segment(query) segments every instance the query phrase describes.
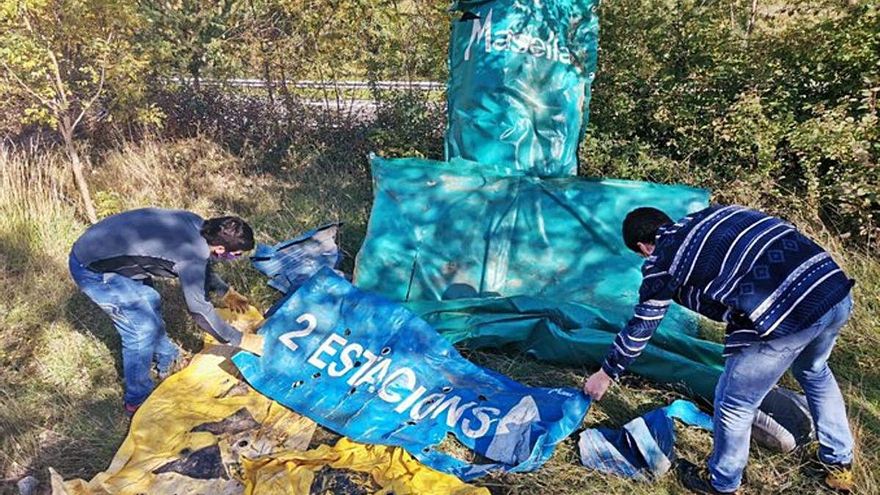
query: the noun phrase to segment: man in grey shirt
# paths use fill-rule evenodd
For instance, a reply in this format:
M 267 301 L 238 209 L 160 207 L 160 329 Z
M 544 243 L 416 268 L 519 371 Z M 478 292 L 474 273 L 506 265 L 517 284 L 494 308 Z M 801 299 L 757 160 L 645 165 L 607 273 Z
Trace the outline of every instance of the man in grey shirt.
M 125 390 L 124 399 L 126 411 L 132 414 L 155 387 L 150 372 L 154 362 L 160 375 L 166 375 L 180 352 L 167 336 L 160 308 L 160 296 L 152 287 L 152 277 L 179 278 L 188 309 L 199 326 L 221 341 L 258 354 L 262 353 L 262 336 L 243 334 L 221 319 L 208 299 L 208 291 L 223 295 L 231 309 L 241 311 L 247 307 L 247 300 L 224 282 L 211 268 L 211 261 L 235 259 L 254 247 L 253 230 L 242 219 L 232 216 L 205 220 L 190 211 L 144 208 L 113 215 L 92 226 L 74 243 L 69 260 L 71 274 L 78 287 L 110 316 L 121 337 Z

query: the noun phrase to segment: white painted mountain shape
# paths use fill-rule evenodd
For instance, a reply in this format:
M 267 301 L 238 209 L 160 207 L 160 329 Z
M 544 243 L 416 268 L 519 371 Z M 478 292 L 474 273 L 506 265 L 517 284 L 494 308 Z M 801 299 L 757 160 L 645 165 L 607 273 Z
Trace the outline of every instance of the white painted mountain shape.
M 496 461 L 512 465 L 518 464 L 528 459 L 531 454 L 531 428 L 532 424 L 541 420 L 540 414 L 536 402 L 531 395 L 525 397 L 504 416 L 499 421 L 493 438 L 485 453 L 486 457 Z

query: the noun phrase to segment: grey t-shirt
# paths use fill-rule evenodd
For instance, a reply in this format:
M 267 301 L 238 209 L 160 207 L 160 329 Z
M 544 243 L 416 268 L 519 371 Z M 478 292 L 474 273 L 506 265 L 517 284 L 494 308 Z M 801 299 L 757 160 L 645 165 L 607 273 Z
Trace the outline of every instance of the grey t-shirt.
M 90 227 L 73 245 L 72 253 L 82 265 L 99 272 L 115 272 L 133 279 L 146 279 L 154 276 L 179 278 L 188 309 L 196 321 L 202 328 L 223 341 L 238 345 L 242 334 L 218 316 L 213 306 L 207 299 L 207 291 L 225 293 L 228 287 L 211 269 L 209 245 L 200 232 L 204 219 L 189 211 L 154 208 L 145 208 L 128 211 L 111 216 Z

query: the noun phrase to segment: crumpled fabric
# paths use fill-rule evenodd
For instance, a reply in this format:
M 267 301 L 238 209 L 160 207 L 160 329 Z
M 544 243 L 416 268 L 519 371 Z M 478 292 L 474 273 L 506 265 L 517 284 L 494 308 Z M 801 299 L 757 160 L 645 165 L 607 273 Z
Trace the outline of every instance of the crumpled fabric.
M 132 418 L 129 432 L 107 469 L 89 481 L 78 479 L 64 481 L 62 476 L 50 468 L 52 495 L 161 494 L 214 495 L 308 493 L 316 472 L 324 465 L 344 470 L 342 478 L 362 471 L 373 478 L 379 490 L 387 487 L 396 493 L 424 493 L 423 487 L 435 484 L 450 493 L 485 494 L 489 492 L 466 485 L 456 478 L 430 469 L 415 462 L 400 448 L 374 448 L 343 439 L 335 447 L 321 446 L 313 450 L 307 450 L 316 427 L 314 422 L 265 397 L 243 382 L 228 357 L 238 351 L 231 347 L 218 345 L 208 336 L 205 349 L 193 357 L 189 365 L 160 384 Z M 222 308 L 217 312 L 239 330 L 251 331 L 263 321 L 259 311 L 252 307 L 242 315 Z M 299 470 L 295 468 L 297 459 L 308 459 L 308 466 Z M 324 474 L 318 473 L 318 482 Z
M 258 244 L 254 253 L 250 258 L 254 267 L 269 278 L 268 285 L 285 294 L 296 289 L 323 267 L 336 268 L 341 260 L 341 255 L 336 240 L 341 223 L 330 223 L 308 231 L 296 237 L 279 243 L 273 246 Z
M 447 93 L 448 122 L 445 141 L 447 159 L 462 158 L 486 164 L 504 164 L 508 172 L 520 172 L 536 176 L 571 176 L 576 174 L 578 148 L 588 121 L 592 82 L 596 71 L 599 23 L 597 12 L 598 0 L 544 0 L 538 1 L 458 0 L 452 9 L 461 15 L 452 24 L 448 58 L 449 74 Z
M 582 464 L 587 467 L 609 474 L 645 481 L 651 481 L 663 475 L 670 469 L 675 458 L 674 451 L 675 435 L 673 418 L 677 418 L 685 424 L 712 431 L 712 420 L 710 416 L 702 412 L 691 401 L 677 400 L 668 406 L 653 410 L 627 423 L 619 430 L 605 428 L 587 429 L 581 433 L 578 445 Z
M 458 160 L 453 164 L 420 159 L 386 159 L 375 157 L 372 162 L 374 201 L 366 237 L 358 255 L 354 279 L 357 286 L 404 303 L 450 340 L 472 347 L 498 347 L 510 344 L 540 360 L 573 365 L 599 365 L 617 333 L 631 317 L 640 284 L 642 259 L 625 247 L 620 232 L 622 220 L 629 211 L 642 205 L 662 208 L 676 219 L 708 205 L 707 190 L 640 182 L 573 178 L 542 179 L 520 175 L 514 177 L 487 165 Z M 695 338 L 698 326 L 694 314 L 673 306 L 640 359 L 632 366 L 632 371 L 657 382 L 680 383 L 710 402 L 723 367 L 720 344 Z
M 361 444 L 343 437 L 334 446 L 322 445 L 314 449 L 303 452 L 289 452 L 282 455 L 245 461 L 246 495 L 257 495 L 263 493 L 308 493 L 314 482 L 316 473 L 328 467 L 368 473 L 375 484 L 382 488 L 367 491 L 378 494 L 415 495 L 430 493 L 457 495 L 490 495 L 488 489 L 465 484 L 453 476 L 437 472 L 418 462 L 402 448 Z M 343 493 L 347 487 L 343 484 L 327 487 L 334 493 Z
M 244 485 L 241 481 L 241 461 L 245 459 L 307 448 L 316 426 L 313 422 L 266 398 L 249 387 L 238 378 L 228 359 L 236 350 L 227 346 L 211 345 L 194 357 L 187 367 L 163 381 L 142 405 L 132 419 L 129 433 L 106 470 L 89 481 L 77 480 L 62 482 L 57 473 L 52 474 L 53 495 L 141 494 L 146 493 L 229 494 L 243 493 Z
M 439 301 L 410 301 L 404 305 L 420 316 L 448 340 L 472 349 L 489 348 L 515 349 L 536 360 L 575 366 L 591 363 L 597 366 L 603 360 L 620 328 L 609 324 L 602 314 L 582 304 L 561 302 L 557 300 L 524 296 L 469 298 Z M 682 333 L 668 322 L 664 322 L 642 354 L 627 371 L 649 378 L 655 382 L 671 384 L 686 390 L 695 397 L 702 397 L 707 404 L 711 403 L 719 376 L 723 370 L 722 345 Z
M 712 417 L 698 409 L 694 403 L 684 400 L 676 400 L 668 406 L 652 410 L 626 424 L 620 429 L 599 428 L 586 430 L 581 433 L 578 445 L 583 465 L 606 473 L 644 481 L 657 479 L 669 470 L 675 458 L 674 449 L 675 436 L 673 418 L 678 419 L 687 425 L 713 431 Z M 804 395 L 779 387 L 774 387 L 761 404 L 752 427 L 752 437 L 759 445 L 777 452 L 789 452 L 815 438 L 814 429 Z
M 275 314 L 266 320 L 260 331 L 266 340 L 263 357 L 241 352 L 232 359 L 254 388 L 334 431 L 363 442 L 402 447 L 427 466 L 470 480 L 493 471 L 530 471 L 538 468 L 551 456 L 557 444 L 579 427 L 590 403 L 579 389 L 527 387 L 498 373 L 471 363 L 426 323 L 401 306 L 379 296 L 358 289 L 326 267 L 284 301 Z M 469 450 L 486 458 L 490 462 L 468 462 L 446 452 L 439 446 L 450 434 Z
M 752 438 L 756 443 L 774 451 L 787 453 L 792 451 L 796 448 L 807 444 L 816 439 L 816 433 L 805 395 L 778 386 L 773 388 L 763 400 L 756 414 L 752 427 Z

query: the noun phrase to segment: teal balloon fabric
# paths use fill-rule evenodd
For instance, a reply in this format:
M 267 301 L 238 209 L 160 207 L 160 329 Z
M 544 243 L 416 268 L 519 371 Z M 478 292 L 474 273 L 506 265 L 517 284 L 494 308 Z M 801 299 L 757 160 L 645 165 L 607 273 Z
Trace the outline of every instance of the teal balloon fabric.
M 365 240 L 356 259 L 355 285 L 405 303 L 451 341 L 478 347 L 513 345 L 538 359 L 569 364 L 599 364 L 615 336 L 631 316 L 641 280 L 641 258 L 624 247 L 619 228 L 626 213 L 639 206 L 656 206 L 676 219 L 708 205 L 707 190 L 630 181 L 565 178 L 542 179 L 522 173 L 509 174 L 505 168 L 456 158 L 448 163 L 413 158 L 395 159 L 373 158 L 374 202 Z M 695 338 L 698 323 L 692 314 L 674 306 L 632 371 L 659 382 L 681 383 L 700 396 L 711 399 L 723 366 L 720 345 Z
M 448 120 L 445 145 L 447 160 L 459 157 L 483 163 L 504 164 L 509 172 L 519 172 L 542 177 L 575 176 L 577 169 L 577 151 L 588 121 L 591 86 L 596 70 L 598 42 L 597 0 L 459 0 L 452 8 L 461 15 L 452 25 L 449 53 L 449 78 L 447 90 Z

